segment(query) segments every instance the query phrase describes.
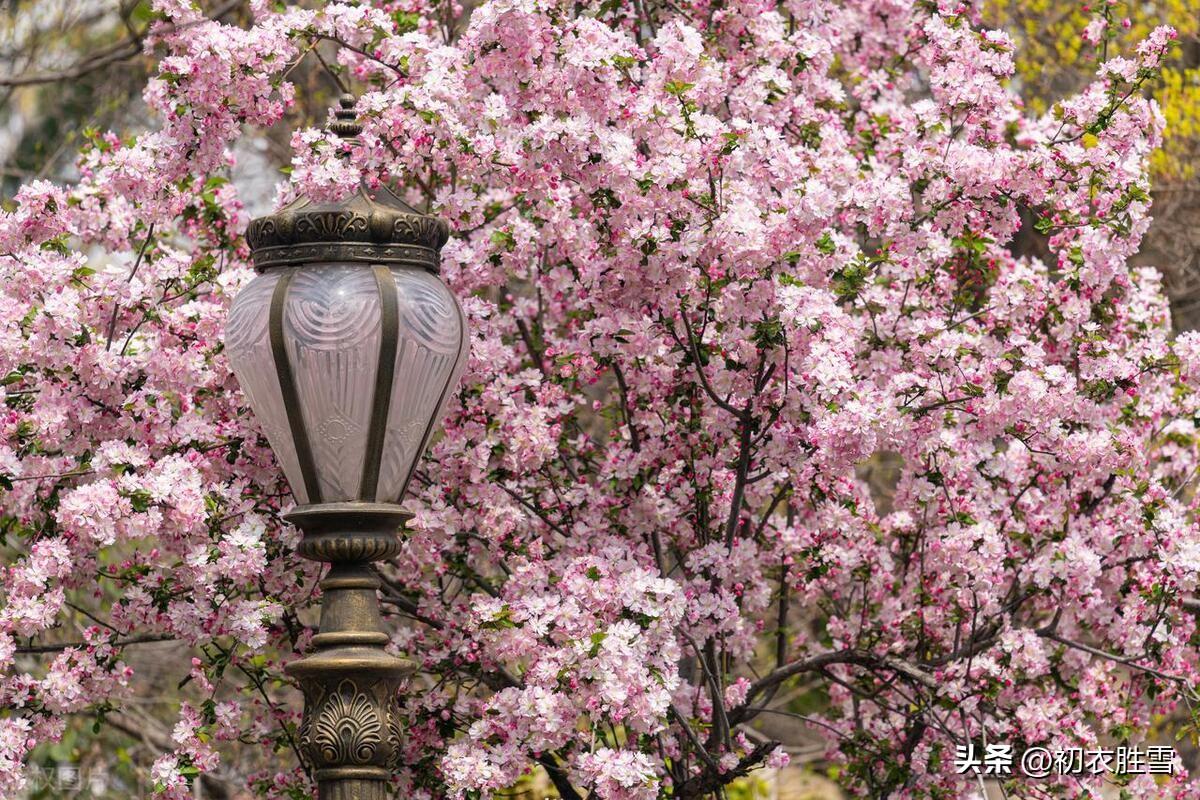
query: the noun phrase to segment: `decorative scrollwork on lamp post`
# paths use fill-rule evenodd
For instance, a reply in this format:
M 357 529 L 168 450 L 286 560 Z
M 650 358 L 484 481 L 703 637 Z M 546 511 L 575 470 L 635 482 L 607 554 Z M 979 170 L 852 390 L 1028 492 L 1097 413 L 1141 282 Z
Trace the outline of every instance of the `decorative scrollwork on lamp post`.
M 468 343 L 465 319 L 455 298 L 438 276 L 439 251 L 449 237 L 447 224 L 412 208 L 385 186 L 372 189 L 363 184 L 346 199 L 326 203 L 302 196 L 270 215 L 252 221 L 247 234 L 258 275 L 237 297 L 229 313 L 225 343 L 234 370 L 299 503 L 286 518 L 302 530 L 301 556 L 330 565 L 320 584 L 323 594 L 320 622 L 312 653 L 288 666 L 304 693 L 305 709 L 300 734 L 301 751 L 317 781 L 321 800 L 383 800 L 401 748 L 397 689 L 414 665 L 385 651 L 389 638 L 382 625 L 374 564 L 400 552 L 399 533 L 411 516 L 398 505 L 465 364 Z M 343 96 L 331 130 L 348 140 L 358 136 L 353 97 Z

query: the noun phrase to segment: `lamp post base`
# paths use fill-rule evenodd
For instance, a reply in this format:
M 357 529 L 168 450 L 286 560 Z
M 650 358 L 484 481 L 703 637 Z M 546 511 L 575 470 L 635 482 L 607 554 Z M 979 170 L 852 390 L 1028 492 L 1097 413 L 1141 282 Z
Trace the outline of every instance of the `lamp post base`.
M 385 780 L 371 780 L 347 777 L 326 781 L 319 781 L 318 800 L 388 800 L 389 792 L 389 782 Z
M 381 582 L 371 562 L 393 557 L 401 548 L 398 532 L 411 515 L 395 505 L 372 503 L 340 503 L 300 507 L 285 517 L 305 534 L 298 551 L 306 558 L 330 563 L 330 569 L 320 584 L 323 594 L 319 632 L 313 639 L 314 652 L 286 667 L 304 692 L 305 706 L 300 732 L 300 750 L 318 784 L 320 800 L 386 800 L 389 780 L 400 755 L 402 740 L 398 708 L 400 683 L 416 669 L 413 663 L 385 652 L 389 638 L 382 627 L 378 594 Z

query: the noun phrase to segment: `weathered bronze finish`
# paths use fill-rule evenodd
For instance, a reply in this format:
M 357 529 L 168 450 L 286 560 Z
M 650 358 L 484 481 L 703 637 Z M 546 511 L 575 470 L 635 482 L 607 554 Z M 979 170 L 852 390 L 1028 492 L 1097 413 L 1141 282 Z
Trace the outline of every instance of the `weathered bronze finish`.
M 377 502 L 396 371 L 400 366 L 401 309 L 396 280 L 413 267 L 437 273 L 439 253 L 450 232 L 444 221 L 417 212 L 385 185 L 372 188 L 362 184 L 350 198 L 332 203 L 301 196 L 275 213 L 253 220 L 246 233 L 257 270 L 281 269 L 268 306 L 267 335 L 291 441 L 308 503 L 285 516 L 304 533 L 297 551 L 307 559 L 330 564 L 320 584 L 323 593 L 319 628 L 310 654 L 286 667 L 304 694 L 304 712 L 299 735 L 300 754 L 318 784 L 320 800 L 384 800 L 401 750 L 399 687 L 415 665 L 385 651 L 390 640 L 382 625 L 378 593 L 381 583 L 373 563 L 394 557 L 401 549 L 399 534 L 411 515 L 394 503 Z M 301 386 L 289 355 L 289 329 L 284 316 L 290 288 L 307 266 L 350 263 L 372 271 L 379 296 L 379 351 L 359 489 L 348 502 L 325 502 L 310 433 L 302 408 Z M 354 97 L 346 95 L 328 130 L 351 142 L 362 130 L 354 116 Z M 423 448 L 436 417 L 414 419 L 425 430 L 418 447 Z M 454 387 L 441 386 L 442 398 Z
M 257 270 L 316 262 L 354 262 L 368 264 L 409 265 L 438 272 L 438 252 L 449 238 L 449 227 L 443 220 L 421 213 L 409 205 L 383 183 L 373 189 L 361 184 L 350 197 L 334 202 L 318 201 L 303 195 L 272 214 L 254 219 L 245 232 Z M 329 130 L 351 141 L 362 130 L 354 117 L 354 97 L 346 94 Z
M 323 593 L 320 623 L 313 653 L 287 666 L 287 672 L 297 679 L 306 701 L 300 733 L 300 751 L 318 784 L 320 800 L 386 800 L 390 777 L 400 755 L 401 730 L 397 707 L 399 686 L 415 665 L 384 650 L 389 638 L 382 625 L 378 592 L 381 584 L 372 562 L 393 557 L 402 547 L 397 534 L 411 515 L 393 504 L 352 502 L 301 506 L 285 517 L 304 532 L 298 552 L 306 558 L 331 564 L 320 584 Z

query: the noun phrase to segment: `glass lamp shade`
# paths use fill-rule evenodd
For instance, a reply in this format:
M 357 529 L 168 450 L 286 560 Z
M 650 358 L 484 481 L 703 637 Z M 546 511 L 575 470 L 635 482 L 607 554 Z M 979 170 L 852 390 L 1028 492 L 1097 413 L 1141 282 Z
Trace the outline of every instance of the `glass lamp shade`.
M 362 501 L 399 503 L 465 366 L 468 344 L 465 318 L 453 294 L 435 274 L 417 267 L 346 262 L 274 268 L 260 274 L 238 294 L 228 316 L 225 343 L 232 367 L 278 459 L 299 505 Z

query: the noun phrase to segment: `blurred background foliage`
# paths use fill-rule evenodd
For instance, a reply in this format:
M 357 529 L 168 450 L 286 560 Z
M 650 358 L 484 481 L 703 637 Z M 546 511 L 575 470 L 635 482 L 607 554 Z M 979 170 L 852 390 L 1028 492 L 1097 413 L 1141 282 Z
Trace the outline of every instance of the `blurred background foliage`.
M 1152 89 L 1166 116 L 1168 130 L 1163 149 L 1156 156 L 1152 167 L 1158 187 L 1191 182 L 1196 176 L 1196 157 L 1200 152 L 1200 4 L 1195 0 L 1156 0 L 1152 2 L 1064 2 L 1060 0 L 984 0 L 983 12 L 986 25 L 1006 29 L 1016 42 L 1018 86 L 1032 112 L 1043 113 L 1057 100 L 1081 90 L 1090 79 L 1101 61 L 1108 56 L 1128 54 L 1157 26 L 1167 24 L 1179 31 L 1179 45 L 1164 68 L 1162 82 Z M 1084 31 L 1099 17 L 1107 22 L 1101 43 L 1094 44 L 1084 39 Z
M 1013 81 L 1032 113 L 1045 112 L 1057 100 L 1079 91 L 1092 79 L 1100 63 L 1108 57 L 1132 54 L 1140 41 L 1158 25 L 1172 25 L 1179 33 L 1178 44 L 1165 65 L 1162 80 L 1149 89 L 1162 108 L 1167 124 L 1163 148 L 1153 158 L 1154 195 L 1154 224 L 1135 263 L 1155 267 L 1162 271 L 1165 285 L 1177 329 L 1200 328 L 1200 60 L 1200 0 L 1150 0 L 1144 3 L 1113 0 L 981 0 L 984 24 L 1005 30 L 1015 39 L 1018 67 Z M 1016 248 L 1019 253 L 1043 254 L 1038 236 L 1019 236 Z M 1107 22 L 1098 42 L 1085 40 L 1084 33 L 1099 19 Z
M 113 131 L 129 137 L 156 125 L 140 98 L 148 78 L 153 75 L 158 54 L 148 52 L 146 37 L 156 18 L 149 0 L 0 0 L 0 203 L 11 197 L 23 182 L 41 177 L 69 183 L 75 178 L 74 159 L 90 131 Z M 258 213 L 271 204 L 279 168 L 290 163 L 290 130 L 325 121 L 329 107 L 339 94 L 336 80 L 317 58 L 303 58 L 288 76 L 297 87 L 296 102 L 284 123 L 265 133 L 257 132 L 238 143 L 239 172 L 234 175 L 252 212 Z M 198 0 L 211 18 L 230 24 L 250 25 L 249 0 Z M 321 44 L 321 56 L 337 70 L 332 43 Z M 293 5 L 314 5 L 311 0 Z
M 985 24 L 1007 30 L 1017 44 L 1018 61 L 1013 83 L 1032 113 L 1046 112 L 1056 100 L 1084 88 L 1105 56 L 1127 55 L 1154 26 L 1171 23 L 1179 32 L 1179 42 L 1154 92 L 1168 122 L 1165 146 L 1153 162 L 1155 222 L 1137 260 L 1162 270 L 1178 328 L 1200 326 L 1200 0 L 1084 3 L 1072 0 L 978 0 Z M 40 177 L 70 184 L 76 177 L 74 154 L 93 130 L 112 130 L 128 137 L 155 125 L 140 98 L 156 56 L 145 51 L 146 34 L 154 19 L 148 0 L 0 0 L 0 206 L 5 206 L 21 184 Z M 61 743 L 36 751 L 28 796 L 40 800 L 143 797 L 151 783 L 147 769 L 156 756 L 172 747 L 171 729 L 191 654 L 175 642 L 150 642 L 126 649 L 126 658 L 137 672 L 135 697 L 98 727 L 95 717 L 72 720 Z M 233 177 L 251 214 L 269 209 L 280 169 L 290 163 L 290 130 L 323 122 L 345 79 L 327 42 L 291 69 L 297 100 L 286 121 L 271 131 L 248 133 L 237 145 Z M 837 768 L 823 761 L 823 741 L 814 733 L 808 746 L 792 753 L 794 766 L 780 773 L 760 772 L 730 787 L 727 800 L 828 800 L 839 796 L 832 780 Z M 823 708 L 825 698 L 814 688 L 798 687 L 785 715 L 762 717 L 757 724 L 759 735 L 796 740 L 795 728 L 814 731 L 805 721 Z M 248 744 L 236 769 L 228 765 L 196 783 L 196 797 L 221 799 L 241 797 L 240 775 L 269 767 L 259 747 Z M 886 511 L 898 471 L 898 456 L 883 453 L 861 466 L 860 476 L 871 485 L 877 504 Z M 249 23 L 248 0 L 199 0 L 209 16 L 233 24 Z M 543 775 L 534 773 L 512 788 L 510 797 L 529 800 L 555 795 Z M 1018 254 L 1044 254 L 1044 241 L 1030 229 L 1011 244 Z M 20 655 L 17 669 L 37 673 L 55 652 L 28 650 Z M 1108 22 L 1101 42 L 1087 42 L 1082 35 L 1100 17 Z M 0 546 L 0 564 L 15 555 Z M 1173 729 L 1173 720 L 1162 720 L 1163 729 Z

